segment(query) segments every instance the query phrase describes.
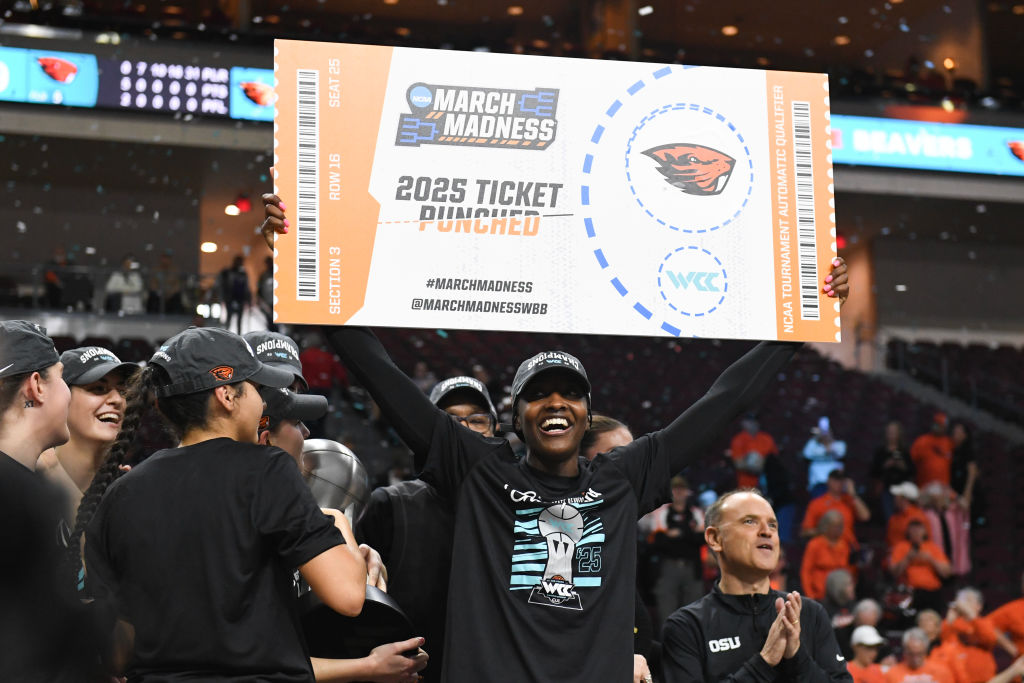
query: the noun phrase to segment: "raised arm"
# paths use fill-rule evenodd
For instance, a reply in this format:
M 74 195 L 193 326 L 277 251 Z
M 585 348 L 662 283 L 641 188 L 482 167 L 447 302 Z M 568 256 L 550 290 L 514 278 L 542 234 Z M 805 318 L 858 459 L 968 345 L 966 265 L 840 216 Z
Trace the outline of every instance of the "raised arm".
M 332 347 L 380 407 L 383 414 L 413 453 L 416 471 L 421 470 L 425 461 L 437 415 L 437 409 L 422 392 L 393 362 L 377 338 L 369 329 L 350 327 L 323 327 L 324 331 Z M 261 230 L 272 249 L 274 234 L 287 234 L 289 223 L 284 214 L 285 207 L 278 196 L 269 193 L 262 195 L 265 217 Z
M 404 372 L 395 365 L 378 339 L 369 329 L 357 327 L 324 327 L 324 331 L 332 348 L 342 359 L 345 364 L 372 396 L 386 418 L 413 453 L 416 471 L 420 471 L 425 461 L 437 419 L 438 410 Z
M 751 408 L 762 396 L 781 368 L 787 364 L 801 344 L 792 342 L 763 341 L 724 371 L 705 395 L 665 428 L 654 435 L 662 448 L 668 448 L 670 471 L 679 471 L 692 462 L 721 431 L 739 414 Z M 838 258 L 833 261 L 831 271 L 822 289 L 829 296 L 845 302 L 849 289 L 845 262 Z
M 663 429 L 652 435 L 670 455 L 670 471 L 677 472 L 695 460 L 713 439 L 723 431 L 737 415 L 747 410 L 761 397 L 780 369 L 785 366 L 800 347 L 800 343 L 770 341 L 761 343 L 726 369 L 705 395 Z

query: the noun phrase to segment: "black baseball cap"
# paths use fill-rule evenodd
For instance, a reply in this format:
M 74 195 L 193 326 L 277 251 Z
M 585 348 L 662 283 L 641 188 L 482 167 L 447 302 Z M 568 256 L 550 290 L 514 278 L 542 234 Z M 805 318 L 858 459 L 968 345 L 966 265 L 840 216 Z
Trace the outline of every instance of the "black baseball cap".
M 32 322 L 21 320 L 0 321 L 0 378 L 37 371 L 52 366 L 60 360 L 51 338 L 46 335 L 46 329 Z
M 582 363 L 574 356 L 568 353 L 560 351 L 546 351 L 537 354 L 523 362 L 519 367 L 513 380 L 511 395 L 513 411 L 515 411 L 517 403 L 523 390 L 529 382 L 539 374 L 555 370 L 567 371 L 580 379 L 586 388 L 588 405 L 591 401 L 591 385 Z
M 293 381 L 293 373 L 266 365 L 257 359 L 250 345 L 240 336 L 220 328 L 203 328 L 191 327 L 166 341 L 152 357 L 149 362 L 162 367 L 170 376 L 170 383 L 156 389 L 157 397 L 163 397 L 194 393 L 249 379 L 259 385 L 286 389 Z
M 286 335 L 269 331 L 254 331 L 246 334 L 244 338 L 253 349 L 257 359 L 269 366 L 292 372 L 303 387 L 303 391 L 308 391 L 308 384 L 302 374 L 302 367 L 297 343 Z
M 139 366 L 134 363 L 123 362 L 111 351 L 101 346 L 87 346 L 68 350 L 61 354 L 60 360 L 63 364 L 63 378 L 69 386 L 88 384 L 102 378 L 111 372 L 120 371 L 126 376 L 138 370 Z
M 480 397 L 480 404 L 486 406 L 493 418 L 497 421 L 497 413 L 484 384 L 475 378 L 467 376 L 456 376 L 437 383 L 432 389 L 429 396 L 430 401 L 435 405 L 439 405 L 445 397 L 455 391 L 464 390 L 472 392 Z
M 260 424 L 260 429 L 274 429 L 282 420 L 289 419 L 302 421 L 319 419 L 327 413 L 328 407 L 327 397 L 310 394 L 299 394 L 284 388 L 265 387 L 260 388 L 260 395 L 266 404 Z

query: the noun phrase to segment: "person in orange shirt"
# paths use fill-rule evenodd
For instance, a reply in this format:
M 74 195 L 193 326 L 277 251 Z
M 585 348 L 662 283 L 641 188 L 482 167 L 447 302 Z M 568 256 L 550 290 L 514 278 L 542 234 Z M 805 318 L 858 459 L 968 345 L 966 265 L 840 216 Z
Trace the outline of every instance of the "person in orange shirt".
M 729 454 L 735 464 L 737 477 L 737 488 L 758 488 L 765 461 L 770 455 L 777 455 L 778 451 L 776 444 L 772 436 L 766 432 L 761 430 L 757 420 L 753 415 L 747 414 L 741 421 L 742 430 L 734 436 L 731 442 Z
M 875 661 L 884 640 L 875 627 L 868 625 L 862 625 L 854 629 L 851 639 L 851 644 L 854 654 L 853 659 L 847 663 L 847 670 L 851 674 L 854 683 L 885 683 L 885 675 L 882 669 Z
M 922 630 L 916 627 L 907 630 L 903 636 L 903 660 L 890 668 L 885 675 L 885 683 L 956 683 L 955 679 L 948 666 L 938 659 L 927 657 L 928 645 L 928 638 Z
M 830 572 L 837 569 L 843 569 L 853 574 L 853 568 L 849 563 L 850 547 L 843 537 L 844 517 L 836 510 L 830 510 L 820 519 L 821 534 L 811 539 L 805 550 L 801 567 L 801 581 L 804 593 L 808 597 L 821 601 L 825 598 L 825 590 L 826 580 Z
M 914 520 L 909 523 L 907 530 L 907 539 L 896 544 L 891 551 L 889 562 L 890 571 L 900 582 L 914 589 L 913 604 L 918 609 L 940 609 L 942 605 L 940 594 L 943 580 L 951 575 L 951 567 L 948 559 L 939 547 L 926 539 L 925 527 L 919 520 Z
M 941 629 L 941 648 L 946 649 L 950 660 L 956 660 L 958 677 L 957 683 L 983 683 L 996 674 L 996 663 L 991 651 L 996 643 L 996 633 L 987 619 L 979 618 L 983 605 L 983 596 L 977 589 L 966 587 L 959 590 L 954 601 L 950 606 Z
M 951 469 L 954 446 L 952 439 L 947 433 L 948 417 L 943 413 L 939 412 L 934 414 L 931 432 L 920 435 L 911 446 L 910 454 L 917 471 L 917 487 L 922 488 L 929 483 L 937 481 L 948 486 L 951 481 Z
M 929 522 L 928 518 L 924 511 L 916 505 L 919 495 L 919 491 L 916 485 L 908 481 L 890 487 L 889 490 L 893 498 L 894 511 L 888 522 L 886 540 L 890 550 L 898 543 L 906 538 L 906 532 L 907 526 L 911 520 L 917 519 L 927 526 Z
M 869 521 L 870 511 L 865 503 L 857 495 L 853 481 L 847 477 L 841 468 L 829 473 L 826 482 L 826 492 L 809 502 L 801 528 L 801 536 L 806 537 L 814 536 L 818 533 L 819 523 L 824 514 L 831 510 L 836 510 L 842 515 L 844 522 L 843 537 L 853 551 L 860 548 L 854 532 L 854 521 Z
M 997 632 L 997 643 L 1014 658 L 1024 653 L 1024 598 L 1018 598 L 996 609 L 985 618 L 988 622 Z M 1024 594 L 1024 573 L 1021 577 L 1021 589 Z

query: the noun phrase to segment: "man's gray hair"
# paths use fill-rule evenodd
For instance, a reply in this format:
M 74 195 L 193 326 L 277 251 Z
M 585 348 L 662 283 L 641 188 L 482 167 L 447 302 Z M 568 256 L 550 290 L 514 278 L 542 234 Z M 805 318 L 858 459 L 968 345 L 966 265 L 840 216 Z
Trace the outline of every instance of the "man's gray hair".
M 913 627 L 904 632 L 902 639 L 902 643 L 904 648 L 912 639 L 924 644 L 926 648 L 929 643 L 928 637 L 924 630 L 918 627 Z
M 853 613 L 856 623 L 860 620 L 861 616 L 870 611 L 881 617 L 882 611 L 881 605 L 875 599 L 867 598 L 856 603 L 853 609 Z

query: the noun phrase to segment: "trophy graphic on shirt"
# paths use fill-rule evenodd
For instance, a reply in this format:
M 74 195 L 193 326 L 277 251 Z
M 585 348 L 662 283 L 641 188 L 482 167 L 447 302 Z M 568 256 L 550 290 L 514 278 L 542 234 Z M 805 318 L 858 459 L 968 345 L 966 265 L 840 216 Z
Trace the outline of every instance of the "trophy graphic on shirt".
M 530 603 L 556 606 L 578 610 L 582 609 L 581 602 L 573 584 L 573 563 L 577 544 L 582 537 L 584 525 L 582 513 L 571 505 L 560 503 L 546 508 L 540 512 L 537 522 L 539 533 L 545 539 L 548 557 L 543 576 L 539 585 L 533 588 L 529 599 Z

